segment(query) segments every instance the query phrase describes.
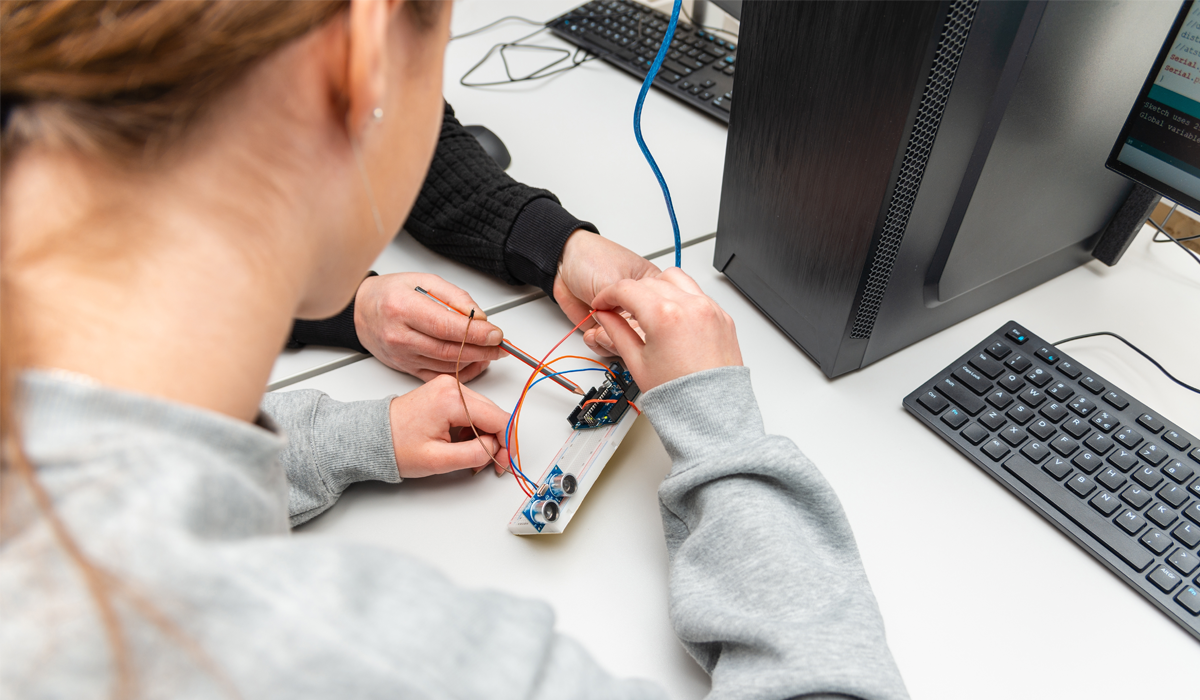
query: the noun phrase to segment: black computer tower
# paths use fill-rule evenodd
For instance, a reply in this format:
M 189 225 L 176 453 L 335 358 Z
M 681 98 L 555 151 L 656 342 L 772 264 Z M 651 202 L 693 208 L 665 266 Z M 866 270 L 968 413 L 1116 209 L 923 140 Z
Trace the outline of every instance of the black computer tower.
M 1066 1 L 1040 2 L 917 1 L 791 2 L 744 1 L 714 265 L 814 359 L 829 378 L 852 371 L 1088 261 L 1098 236 L 1132 190 L 1129 182 L 1103 165 L 1176 14 L 1178 3 Z M 1045 299 L 1069 314 L 1072 300 Z

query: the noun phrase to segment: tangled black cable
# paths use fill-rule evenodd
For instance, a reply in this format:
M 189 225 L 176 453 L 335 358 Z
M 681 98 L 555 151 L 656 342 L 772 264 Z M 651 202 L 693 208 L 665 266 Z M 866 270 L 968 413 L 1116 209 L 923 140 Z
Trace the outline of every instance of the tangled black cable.
M 451 41 L 480 33 L 505 21 L 518 21 L 537 26 L 538 29 L 515 40 L 493 45 L 478 62 L 462 75 L 459 81 L 464 87 L 475 88 L 511 84 L 547 78 L 576 68 L 601 56 L 578 47 L 574 51 L 564 48 L 521 43 L 547 30 L 543 23 L 518 16 L 506 16 L 490 23 L 451 38 Z M 513 75 L 506 53 L 511 49 L 548 52 L 558 55 L 558 58 L 527 74 L 519 77 Z M 468 78 L 487 62 L 496 52 L 500 55 L 507 79 L 487 82 L 468 82 Z M 565 61 L 569 61 L 569 65 L 557 67 Z
M 1074 336 L 1058 341 L 1053 345 L 1059 346 L 1065 343 L 1084 338 L 1106 335 L 1115 338 L 1131 348 L 1150 362 L 1172 381 L 1193 392 L 1200 393 L 1200 390 L 1176 378 L 1158 362 L 1146 353 L 1121 336 L 1111 332 L 1103 331 Z
M 1152 217 L 1147 218 L 1147 221 L 1157 230 L 1152 240 L 1154 243 L 1164 243 L 1169 241 L 1174 243 L 1178 246 L 1200 265 L 1200 257 L 1188 247 L 1183 245 L 1183 241 L 1188 241 L 1200 238 L 1200 234 L 1182 238 L 1177 238 L 1169 233 L 1164 228 L 1167 222 L 1179 206 L 1175 203 L 1164 218 L 1162 224 L 1154 221 Z M 1159 239 L 1160 234 L 1166 237 L 1166 239 Z

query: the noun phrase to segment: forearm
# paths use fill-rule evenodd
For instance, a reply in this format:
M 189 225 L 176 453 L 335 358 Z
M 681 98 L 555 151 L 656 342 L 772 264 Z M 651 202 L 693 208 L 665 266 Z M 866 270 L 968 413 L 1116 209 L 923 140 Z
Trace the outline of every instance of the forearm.
M 835 494 L 813 464 L 787 438 L 765 435 L 745 367 L 728 367 L 690 375 L 648 391 L 641 403 L 675 462 L 659 493 L 670 560 L 670 603 L 672 623 L 685 647 L 713 677 L 713 696 L 760 698 L 835 695 L 863 698 L 905 698 L 907 694 L 886 642 L 882 619 L 865 576 L 850 527 Z
M 444 255 L 513 284 L 530 284 L 541 288 L 551 295 L 555 270 L 566 240 L 576 230 L 596 231 L 594 226 L 571 215 L 549 191 L 519 183 L 503 172 L 473 136 L 462 127 L 450 106 L 446 105 L 442 128 L 434 158 L 422 189 L 404 228 L 426 246 Z
M 280 457 L 289 481 L 289 516 L 293 526 L 303 523 L 331 507 L 350 484 L 358 481 L 373 480 L 395 483 L 400 481 L 392 439 L 389 414 L 390 399 L 344 403 L 335 401 L 315 389 L 266 393 L 260 409 L 274 419 L 288 437 L 287 446 Z

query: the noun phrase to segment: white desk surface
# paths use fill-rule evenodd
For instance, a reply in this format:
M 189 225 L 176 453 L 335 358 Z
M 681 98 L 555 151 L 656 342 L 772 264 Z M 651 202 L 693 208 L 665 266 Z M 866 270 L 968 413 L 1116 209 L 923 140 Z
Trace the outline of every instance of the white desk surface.
M 1115 269 L 1093 262 L 850 375 L 831 381 L 711 266 L 713 241 L 686 248 L 683 267 L 734 317 L 768 430 L 789 436 L 816 462 L 842 498 L 887 625 L 890 643 L 913 698 L 1195 697 L 1200 644 L 1087 554 L 901 408 L 901 398 L 1011 318 L 1049 340 L 1104 329 L 1123 334 L 1191 384 L 1200 380 L 1200 331 L 1194 310 L 1200 303 L 1200 269 L 1174 246 L 1152 245 L 1147 228 Z M 701 697 L 708 680 L 680 649 L 667 623 L 665 589 L 666 562 L 654 489 L 670 465 L 648 421 L 640 420 L 563 537 L 517 538 L 504 527 L 523 497 L 513 484 L 490 475 L 439 477 L 395 485 L 354 485 L 332 510 L 298 531 L 299 535 L 368 542 L 434 562 L 462 586 L 492 588 L 547 599 L 558 612 L 561 630 L 580 639 L 613 674 L 654 678 L 680 699 Z M 1069 354 L 1186 429 L 1200 435 L 1200 397 L 1172 384 L 1140 357 L 1110 338 L 1079 340 L 1064 347 Z M 526 461 L 539 474 L 565 438 L 572 396 L 544 382 L 530 401 L 522 423 Z M 321 389 L 341 400 L 369 399 L 414 388 L 418 383 L 369 359 L 294 386 Z M 570 327 L 546 299 L 498 313 L 496 321 L 531 353 L 546 348 Z M 509 409 L 528 370 L 508 359 L 471 384 Z M 584 350 L 577 337 L 563 348 Z
M 508 174 L 520 182 L 552 190 L 572 214 L 594 223 L 605 236 L 644 256 L 661 251 L 673 245 L 669 219 L 660 188 L 633 137 L 632 114 L 641 81 L 599 60 L 546 80 L 484 88 L 466 88 L 458 79 L 496 43 L 517 39 L 537 28 L 518 22 L 507 22 L 485 32 L 451 42 L 447 48 L 444 93 L 462 124 L 482 124 L 501 137 L 513 158 Z M 669 185 L 684 242 L 712 232 L 716 228 L 726 137 L 725 125 L 652 89 L 643 108 L 643 134 Z M 431 272 L 469 291 L 486 311 L 524 299 L 539 291 L 529 286 L 513 287 L 429 251 L 404 232 L 382 252 L 373 269 L 381 274 L 405 271 Z M 510 14 L 544 22 L 581 3 L 571 0 L 526 0 L 519 2 L 460 0 L 454 6 L 453 33 L 463 33 Z M 272 388 L 358 360 L 362 356 L 349 350 L 316 346 L 281 352 L 268 382 Z M 545 52 L 511 52 L 513 71 L 531 71 L 553 59 Z M 496 56 L 472 77 L 473 82 L 497 79 L 504 73 L 500 57 Z M 545 32 L 531 41 L 540 45 L 566 48 L 570 45 Z

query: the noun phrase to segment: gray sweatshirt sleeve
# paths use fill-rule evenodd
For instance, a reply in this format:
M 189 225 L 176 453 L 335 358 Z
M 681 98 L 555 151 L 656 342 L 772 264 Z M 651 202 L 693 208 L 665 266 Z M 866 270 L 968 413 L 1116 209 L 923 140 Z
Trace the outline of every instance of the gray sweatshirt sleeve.
M 280 456 L 289 484 L 289 516 L 292 527 L 312 519 L 332 506 L 350 484 L 361 481 L 372 480 L 394 483 L 401 481 L 396 462 L 390 426 L 389 409 L 391 398 L 347 403 L 337 402 L 315 389 L 266 393 L 260 409 L 275 421 L 287 437 L 287 445 Z
M 907 698 L 906 690 L 885 639 L 883 622 L 858 555 L 853 535 L 836 495 L 817 469 L 788 438 L 766 435 L 745 367 L 729 367 L 692 374 L 648 391 L 640 402 L 674 461 L 672 471 L 660 487 L 659 495 L 670 562 L 669 596 L 671 623 L 690 654 L 713 676 L 712 698 L 781 698 L 839 696 L 869 699 Z

